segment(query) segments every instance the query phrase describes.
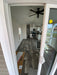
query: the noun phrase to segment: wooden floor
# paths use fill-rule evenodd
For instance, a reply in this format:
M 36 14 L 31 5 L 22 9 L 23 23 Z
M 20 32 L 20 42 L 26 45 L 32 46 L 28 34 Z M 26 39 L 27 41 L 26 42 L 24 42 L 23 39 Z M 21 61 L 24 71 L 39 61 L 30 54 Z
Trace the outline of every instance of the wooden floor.
M 22 70 L 23 73 L 22 74 L 33 74 L 33 73 L 31 73 L 30 69 L 31 70 L 32 70 L 32 72 L 33 72 L 33 68 L 34 69 L 38 70 L 36 69 L 38 69 L 38 61 L 40 48 L 40 43 L 37 47 L 38 41 L 39 40 L 33 39 L 26 39 L 22 40 L 22 41 L 19 47 L 18 48 L 17 52 L 25 52 L 24 62 L 23 67 L 23 72 Z M 37 74 L 37 71 L 35 72 L 34 70 L 35 74 Z M 36 61 L 36 62 L 35 63 L 35 61 Z M 29 72 L 28 73 L 28 71 L 29 71 Z
M 30 75 L 37 75 L 38 63 L 38 58 L 39 56 L 37 52 L 35 53 L 26 52 L 25 54 L 23 67 L 22 75 L 24 74 L 25 75 L 25 74 Z M 36 61 L 36 62 L 35 63 L 35 61 Z
M 36 39 L 23 39 L 22 42 L 21 41 L 19 48 L 18 46 L 17 52 L 22 51 L 29 51 L 32 50 L 30 51 L 34 50 L 38 50 L 39 47 L 40 49 L 40 42 Z
M 25 72 L 25 74 L 23 75 L 27 74 L 28 75 L 32 74 L 30 75 L 37 75 L 37 73 L 38 72 L 33 70 L 37 69 L 36 70 L 38 69 L 38 65 L 39 53 L 40 49 L 39 51 L 37 47 L 36 48 L 37 44 L 36 45 L 37 41 L 36 39 L 36 41 L 34 40 L 28 39 L 30 40 L 25 39 L 27 40 L 23 40 L 18 48 L 17 52 L 18 51 L 20 51 L 25 52 L 25 56 L 24 60 L 25 60 L 23 65 L 24 65 L 23 69 L 23 73 L 22 74 Z M 42 67 L 41 74 L 42 75 L 49 75 L 51 69 L 55 58 L 57 52 L 50 46 L 48 44 L 48 49 L 45 49 L 44 55 L 45 61 L 45 62 Z M 36 72 L 35 74 L 32 72 Z M 33 42 L 33 43 L 32 44 L 32 42 Z M 23 48 L 24 48 L 24 49 L 23 50 Z M 25 70 L 26 71 L 24 71 L 24 70 Z M 55 73 L 55 75 L 56 75 L 56 74 Z

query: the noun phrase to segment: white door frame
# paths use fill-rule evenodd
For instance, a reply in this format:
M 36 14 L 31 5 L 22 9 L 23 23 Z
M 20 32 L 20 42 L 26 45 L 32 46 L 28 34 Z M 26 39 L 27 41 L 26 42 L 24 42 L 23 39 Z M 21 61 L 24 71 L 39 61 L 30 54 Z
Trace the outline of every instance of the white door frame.
M 42 66 L 42 64 L 43 64 L 45 60 L 44 59 L 44 55 L 43 57 L 44 53 L 44 50 L 46 37 L 47 29 L 48 22 L 50 10 L 50 8 L 57 8 L 57 5 L 55 4 L 46 4 L 45 7 L 44 16 L 43 27 L 42 38 L 41 45 L 40 54 L 39 65 L 38 69 L 39 68 L 38 70 L 40 69 L 40 71 L 38 71 L 38 74 L 39 75 L 40 75 L 41 71 L 40 73 Z M 57 54 L 56 57 L 51 70 L 50 75 L 54 75 L 55 72 L 57 68 Z
M 45 4 L 45 8 L 44 12 L 43 23 L 42 34 L 41 41 L 40 54 L 39 63 L 38 67 L 38 71 L 37 75 L 40 75 L 41 73 L 42 64 L 45 62 L 44 55 L 44 50 L 46 37 L 47 29 L 48 22 L 49 16 L 49 11 L 48 4 Z
M 57 56 L 56 54 L 55 60 L 52 67 L 50 74 L 50 75 L 54 75 L 56 71 L 57 67 Z M 57 8 L 57 4 L 48 4 L 48 8 L 50 11 L 50 8 Z
M 0 40 L 2 48 L 3 53 L 7 67 L 9 74 L 10 75 L 18 75 L 18 72 L 17 65 L 15 52 L 14 43 L 13 36 L 11 35 L 12 37 L 12 39 L 10 41 L 10 34 L 13 34 L 14 33 L 11 33 L 12 32 L 12 28 L 10 29 L 10 33 L 9 35 L 7 24 L 9 26 L 11 25 L 10 17 L 9 16 L 10 14 L 9 13 L 8 3 L 7 3 L 2 0 L 0 2 Z M 12 40 L 12 45 L 11 47 L 11 42 Z M 11 27 L 9 27 L 9 28 L 10 28 Z M 9 15 L 8 15 L 8 14 L 9 14 Z
M 10 7 L 9 3 L 5 2 L 2 0 L 0 2 L 0 26 L 1 38 L 0 38 L 3 52 L 5 60 L 9 73 L 9 75 L 18 75 L 18 72 L 16 59 L 15 48 L 14 43 L 13 30 L 12 26 L 11 17 Z M 42 37 L 41 41 L 42 39 L 41 44 L 40 55 L 39 64 L 38 71 L 37 75 L 40 75 L 41 69 L 40 67 L 43 67 L 41 66 L 43 63 L 42 57 L 44 59 L 43 55 L 44 53 L 44 46 L 45 42 L 44 39 L 46 39 L 46 34 L 48 21 L 49 9 L 48 4 L 45 4 L 45 9 L 44 13 L 46 14 L 44 14 L 43 27 Z M 20 6 L 24 5 L 28 6 L 26 5 L 34 5 L 32 6 L 36 5 L 35 6 L 39 4 L 35 4 L 31 3 L 32 4 L 28 3 L 29 4 L 25 3 L 20 3 L 17 5 L 22 5 Z M 48 13 L 47 15 L 47 11 L 48 9 Z M 11 3 L 11 5 L 12 5 L 12 4 Z M 16 7 L 16 4 L 15 5 Z M 40 3 L 40 5 L 41 5 L 41 4 Z M 10 30 L 12 31 L 9 31 Z
M 43 33 L 42 33 L 42 41 L 41 41 L 42 43 L 41 43 L 41 49 L 40 50 L 39 68 L 41 69 L 42 65 L 44 61 L 44 56 L 43 55 L 44 55 L 44 47 L 45 47 L 46 33 L 47 33 L 48 18 L 49 19 L 50 8 L 57 8 L 57 5 L 56 4 L 47 4 L 45 5 L 45 12 L 44 12 L 45 14 L 44 14 L 44 21 L 43 21 Z M 57 54 L 50 73 L 50 75 L 54 75 L 55 72 L 57 68 Z M 41 72 L 38 72 L 38 75 L 40 75 Z M 41 63 L 40 63 L 41 60 Z M 41 59 L 41 58 L 43 58 Z M 42 63 L 42 64 L 41 63 Z M 41 67 L 40 66 L 41 66 Z M 41 71 L 41 70 L 40 70 Z

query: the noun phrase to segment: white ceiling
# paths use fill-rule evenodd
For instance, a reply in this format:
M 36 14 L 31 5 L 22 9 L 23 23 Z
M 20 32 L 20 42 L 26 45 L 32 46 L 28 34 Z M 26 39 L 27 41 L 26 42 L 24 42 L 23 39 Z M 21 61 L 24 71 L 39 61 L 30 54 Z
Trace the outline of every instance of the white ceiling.
M 5 0 L 6 2 L 11 3 L 25 3 L 23 2 L 28 3 L 57 3 L 57 0 Z
M 39 18 L 37 18 L 37 15 L 35 15 L 31 17 L 28 16 L 32 14 L 34 14 L 30 11 L 28 10 L 33 9 L 35 10 L 39 7 L 42 9 L 45 8 L 43 6 L 12 6 L 11 9 L 12 20 L 18 22 L 19 25 L 24 25 L 25 23 L 25 25 L 29 24 L 33 25 L 34 24 L 37 26 L 39 26 L 43 24 L 43 15 L 39 15 Z M 51 9 L 50 12 L 49 19 L 52 19 L 54 23 L 57 23 L 57 9 Z
M 13 20 L 17 22 L 18 22 L 19 26 L 20 25 L 26 24 L 24 25 L 30 24 L 34 24 L 38 26 L 38 25 L 42 25 L 43 21 L 43 15 L 39 15 L 39 18 L 37 18 L 37 15 L 35 15 L 31 17 L 28 16 L 34 13 L 28 10 L 33 9 L 35 10 L 39 7 L 42 9 L 45 7 L 41 6 L 42 7 L 38 6 L 13 6 L 15 7 L 11 7 L 11 11 L 12 19 Z

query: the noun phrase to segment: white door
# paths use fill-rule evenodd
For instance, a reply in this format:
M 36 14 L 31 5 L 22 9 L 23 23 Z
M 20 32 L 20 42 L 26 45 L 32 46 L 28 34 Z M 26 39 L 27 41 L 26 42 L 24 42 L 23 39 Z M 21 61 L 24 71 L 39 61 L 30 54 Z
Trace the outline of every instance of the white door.
M 42 40 L 41 47 L 40 55 L 39 64 L 38 75 L 50 75 L 48 74 L 53 75 L 54 75 L 55 72 L 57 68 L 57 64 L 56 61 L 57 63 L 57 58 L 56 54 L 57 50 L 57 5 L 55 4 L 46 4 L 45 7 L 44 17 L 43 28 Z

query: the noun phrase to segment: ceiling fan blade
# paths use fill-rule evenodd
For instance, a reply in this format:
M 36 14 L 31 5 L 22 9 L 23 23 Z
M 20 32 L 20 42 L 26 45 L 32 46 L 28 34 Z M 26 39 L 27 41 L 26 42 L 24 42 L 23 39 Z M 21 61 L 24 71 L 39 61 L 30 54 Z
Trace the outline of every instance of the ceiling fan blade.
M 42 12 L 45 10 L 43 9 L 41 10 L 39 11 Z
M 29 17 L 36 15 L 37 14 L 31 14 L 33 15 L 29 15 Z
M 31 9 L 29 10 L 35 13 L 37 12 Z
M 39 13 L 42 15 L 44 15 L 44 13 Z

